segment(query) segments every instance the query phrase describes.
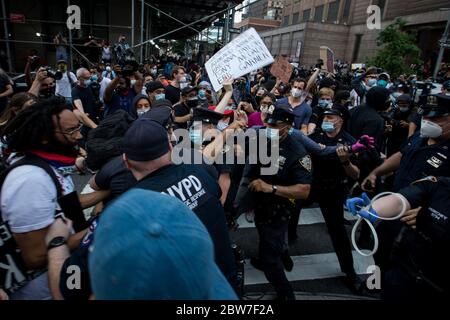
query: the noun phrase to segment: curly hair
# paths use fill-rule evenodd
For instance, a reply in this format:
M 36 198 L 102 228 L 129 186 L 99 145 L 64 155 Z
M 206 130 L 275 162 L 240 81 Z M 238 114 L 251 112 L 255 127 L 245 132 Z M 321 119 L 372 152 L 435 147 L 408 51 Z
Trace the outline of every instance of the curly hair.
M 59 116 L 63 111 L 67 109 L 64 99 L 58 97 L 54 97 L 49 99 L 39 101 L 35 104 L 19 113 L 8 123 L 6 125 L 2 133 L 2 142 L 7 144 L 10 149 L 19 152 L 24 152 L 37 149 L 38 150 L 44 145 L 42 141 L 49 141 L 54 137 L 55 129 L 54 119 L 55 115 L 59 124 Z

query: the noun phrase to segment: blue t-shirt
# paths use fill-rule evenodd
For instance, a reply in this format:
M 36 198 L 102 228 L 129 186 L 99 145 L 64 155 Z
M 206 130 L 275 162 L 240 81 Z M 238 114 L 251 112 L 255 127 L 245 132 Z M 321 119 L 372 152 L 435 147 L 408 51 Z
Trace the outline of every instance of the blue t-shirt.
M 310 118 L 312 114 L 312 109 L 309 104 L 306 101 L 301 104 L 297 106 L 290 105 L 292 106 L 293 110 L 293 111 L 296 116 L 294 122 L 294 128 L 299 129 L 301 129 L 302 124 L 303 125 L 308 125 Z M 276 105 L 280 105 L 285 104 L 291 105 L 290 104 L 288 98 L 283 98 L 276 101 Z
M 136 95 L 136 94 L 133 88 L 130 88 L 127 95 L 123 95 L 118 93 L 119 92 L 114 92 L 112 95 L 111 101 L 107 103 L 106 103 L 104 115 L 105 118 L 109 115 L 113 114 L 116 111 L 120 109 L 125 110 L 129 115 L 134 116 L 134 107 L 132 103 Z

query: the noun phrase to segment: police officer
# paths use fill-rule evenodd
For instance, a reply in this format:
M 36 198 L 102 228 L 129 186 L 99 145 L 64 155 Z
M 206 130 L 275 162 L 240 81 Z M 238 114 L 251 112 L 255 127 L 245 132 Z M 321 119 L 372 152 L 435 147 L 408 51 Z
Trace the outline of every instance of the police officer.
M 236 266 L 226 223 L 224 210 L 219 200 L 221 192 L 216 180 L 210 176 L 203 166 L 185 164 L 175 165 L 172 161 L 172 146 L 169 141 L 167 132 L 159 122 L 144 117 L 135 121 L 126 134 L 123 141 L 124 161 L 138 182 L 135 187 L 164 193 L 178 198 L 196 214 L 206 227 L 214 243 L 216 262 L 219 267 L 232 286 L 236 287 Z
M 306 152 L 302 144 L 290 136 L 295 115 L 289 105 L 281 105 L 276 107 L 270 106 L 265 120 L 266 124 L 265 132 L 262 136 L 264 140 L 259 143 L 267 142 L 271 146 L 279 147 L 279 155 L 276 161 L 276 173 L 272 175 L 263 175 L 261 169 L 271 164 L 263 165 L 258 158 L 258 164 L 249 164 L 245 167 L 243 176 L 250 181 L 249 188 L 255 214 L 255 222 L 259 237 L 259 257 L 262 268 L 268 280 L 275 288 L 278 299 L 295 299 L 292 288 L 284 272 L 282 257 L 285 247 L 289 217 L 295 206 L 295 199 L 305 199 L 309 196 L 312 170 L 311 158 Z
M 353 266 L 353 260 L 351 247 L 344 223 L 344 215 L 343 204 L 347 195 L 346 190 L 348 179 L 357 180 L 360 172 L 358 168 L 355 164 L 357 159 L 348 152 L 346 146 L 351 146 L 356 140 L 348 133 L 344 130 L 345 126 L 345 122 L 348 118 L 347 109 L 341 105 L 335 104 L 324 111 L 324 116 L 321 128 L 309 137 L 316 142 L 328 146 L 338 146 L 336 153 L 326 156 L 312 156 L 314 169 L 312 189 L 310 199 L 318 202 L 325 220 L 332 242 L 338 258 L 341 269 L 346 275 L 346 282 L 350 289 L 357 292 L 361 289 L 361 282 L 356 273 Z
M 401 236 L 397 241 L 392 252 L 392 257 L 382 285 L 382 298 L 388 300 L 415 300 L 448 298 L 450 291 L 450 265 L 448 257 L 450 246 L 450 178 L 430 176 L 414 182 L 409 186 L 400 190 L 397 194 L 384 197 L 373 202 L 371 213 L 381 217 L 396 217 L 402 210 L 402 198 L 406 203 L 406 212 L 401 220 L 409 226 L 405 226 Z
M 394 191 L 397 191 L 407 186 L 413 182 L 421 179 L 427 176 L 450 176 L 450 96 L 440 94 L 428 96 L 427 103 L 421 110 L 422 117 L 420 133 L 418 132 L 411 137 L 401 150 L 385 160 L 383 164 L 373 170 L 371 174 L 366 178 L 362 184 L 362 188 L 367 191 L 373 190 L 377 183 L 377 179 L 382 176 L 396 171 L 394 183 Z M 394 240 L 397 236 L 402 226 L 399 222 L 395 222 L 391 223 L 381 222 L 377 227 L 380 237 L 379 249 L 374 257 L 377 264 L 381 268 L 382 272 L 388 262 Z

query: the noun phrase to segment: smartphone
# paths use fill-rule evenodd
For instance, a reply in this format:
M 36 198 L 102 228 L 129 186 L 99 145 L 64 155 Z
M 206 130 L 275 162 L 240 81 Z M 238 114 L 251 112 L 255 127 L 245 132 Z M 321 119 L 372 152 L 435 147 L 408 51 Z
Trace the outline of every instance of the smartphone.
M 89 223 L 86 220 L 76 191 L 73 192 L 59 198 L 58 201 L 60 207 L 63 212 L 65 217 L 73 221 L 73 227 L 76 233 L 77 232 L 81 231 L 89 227 Z

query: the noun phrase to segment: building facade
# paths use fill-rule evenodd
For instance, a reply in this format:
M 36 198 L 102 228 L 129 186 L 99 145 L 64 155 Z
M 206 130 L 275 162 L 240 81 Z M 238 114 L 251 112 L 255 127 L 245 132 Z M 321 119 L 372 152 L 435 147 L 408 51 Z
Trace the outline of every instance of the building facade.
M 407 30 L 417 33 L 417 43 L 422 51 L 422 58 L 425 62 L 433 60 L 438 50 L 438 42 L 443 34 L 449 11 L 443 11 L 439 9 L 449 7 L 449 0 L 418 0 L 414 1 L 402 0 L 284 0 L 282 21 L 280 27 L 265 31 L 259 32 L 262 38 L 273 55 L 283 54 L 287 56 L 293 61 L 307 66 L 316 64 L 319 54 L 319 46 L 328 46 L 334 51 L 336 59 L 344 60 L 350 63 L 364 63 L 368 58 L 373 57 L 378 49 L 376 40 L 380 30 L 369 30 L 366 23 L 369 16 L 367 12 L 369 5 L 377 5 L 381 10 L 381 29 L 393 22 L 399 16 L 407 22 Z M 449 60 L 449 52 L 446 52 L 445 59 Z

